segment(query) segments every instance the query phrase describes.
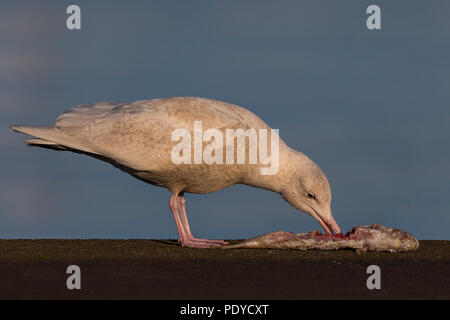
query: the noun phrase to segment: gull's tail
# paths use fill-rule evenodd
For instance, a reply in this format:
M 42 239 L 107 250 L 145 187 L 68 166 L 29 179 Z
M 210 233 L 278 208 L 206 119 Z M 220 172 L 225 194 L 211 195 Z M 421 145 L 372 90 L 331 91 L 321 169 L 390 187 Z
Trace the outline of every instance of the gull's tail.
M 83 151 L 95 154 L 95 152 L 84 145 L 79 141 L 54 127 L 48 126 L 26 126 L 15 125 L 8 127 L 14 132 L 18 132 L 26 134 L 34 137 L 37 139 L 28 139 L 24 141 L 29 145 L 44 147 L 59 150 L 76 150 Z

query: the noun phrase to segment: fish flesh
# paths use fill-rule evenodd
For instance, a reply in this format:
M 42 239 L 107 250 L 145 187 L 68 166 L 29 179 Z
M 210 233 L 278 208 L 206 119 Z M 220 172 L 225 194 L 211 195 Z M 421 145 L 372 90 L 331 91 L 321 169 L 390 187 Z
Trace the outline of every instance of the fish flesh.
M 378 223 L 371 225 L 353 227 L 351 231 L 346 234 L 322 234 L 321 231 L 312 231 L 308 233 L 297 233 L 280 231 L 265 234 L 261 236 L 246 240 L 237 244 L 231 245 L 224 245 L 219 248 L 225 249 L 242 248 L 290 249 L 303 250 L 315 249 L 322 250 L 336 250 L 344 248 L 354 249 L 358 252 L 373 251 L 387 251 L 391 252 L 410 251 L 418 250 L 419 244 L 418 239 L 412 235 L 404 231 L 379 225 Z

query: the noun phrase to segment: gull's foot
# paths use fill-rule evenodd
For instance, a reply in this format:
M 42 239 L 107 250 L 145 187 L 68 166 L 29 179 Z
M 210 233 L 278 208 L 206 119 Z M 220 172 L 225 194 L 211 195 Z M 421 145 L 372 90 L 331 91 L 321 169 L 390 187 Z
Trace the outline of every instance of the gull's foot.
M 183 247 L 200 248 L 208 248 L 220 246 L 224 244 L 227 244 L 227 242 L 223 240 L 213 239 L 212 240 L 206 239 L 205 239 L 190 238 L 186 240 L 181 242 Z

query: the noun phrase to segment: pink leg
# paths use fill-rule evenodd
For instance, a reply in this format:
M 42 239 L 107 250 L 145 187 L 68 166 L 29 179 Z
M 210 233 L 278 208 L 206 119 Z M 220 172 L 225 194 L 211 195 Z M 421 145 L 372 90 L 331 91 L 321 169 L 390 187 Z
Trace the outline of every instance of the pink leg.
M 169 206 L 174 217 L 176 225 L 179 235 L 179 241 L 185 237 L 184 233 L 184 229 L 182 225 L 181 220 L 179 213 L 179 204 L 177 200 L 177 195 L 173 194 L 172 194 L 169 200 Z
M 181 222 L 183 226 L 184 231 L 188 240 L 191 241 L 199 243 L 210 244 L 219 244 L 217 245 L 223 244 L 227 244 L 227 242 L 220 240 L 199 239 L 194 237 L 191 232 L 188 220 L 185 206 L 186 202 L 184 195 L 184 193 L 180 193 L 178 197 L 179 203 Z
M 179 240 L 182 246 L 197 248 L 207 248 L 219 245 L 226 242 L 218 240 L 197 239 L 191 234 L 187 218 L 186 212 L 184 207 L 185 203 L 184 197 L 182 195 L 183 201 L 179 201 L 181 197 L 176 194 L 172 194 L 169 201 L 169 206 L 171 210 L 174 217 L 175 221 L 179 234 Z

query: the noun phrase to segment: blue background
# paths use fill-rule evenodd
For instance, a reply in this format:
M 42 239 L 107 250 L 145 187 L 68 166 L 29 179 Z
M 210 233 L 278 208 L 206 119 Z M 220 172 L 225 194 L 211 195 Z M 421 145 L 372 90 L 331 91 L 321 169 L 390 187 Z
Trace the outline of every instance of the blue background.
M 202 96 L 226 101 L 246 107 L 257 114 L 274 128 L 279 128 L 281 137 L 292 147 L 307 154 L 324 170 L 332 186 L 334 216 L 345 232 L 355 225 L 377 223 L 401 228 L 423 239 L 449 239 L 450 124 L 450 2 L 445 1 L 171 1 L 75 1 L 81 7 L 82 31 L 69 31 L 66 27 L 68 1 L 2 1 L 0 20 L 0 238 L 177 238 L 177 231 L 168 207 L 169 191 L 141 182 L 103 162 L 82 155 L 26 147 L 22 141 L 27 136 L 10 133 L 7 127 L 12 124 L 53 124 L 55 118 L 65 110 L 79 104 L 110 100 L 130 101 L 173 96 Z M 290 207 L 278 194 L 245 186 L 236 186 L 208 195 L 187 195 L 188 213 L 195 236 L 218 238 L 243 238 L 278 230 L 305 232 L 321 227 L 313 218 Z M 366 28 L 366 7 L 371 4 L 381 5 L 382 30 L 371 31 Z

